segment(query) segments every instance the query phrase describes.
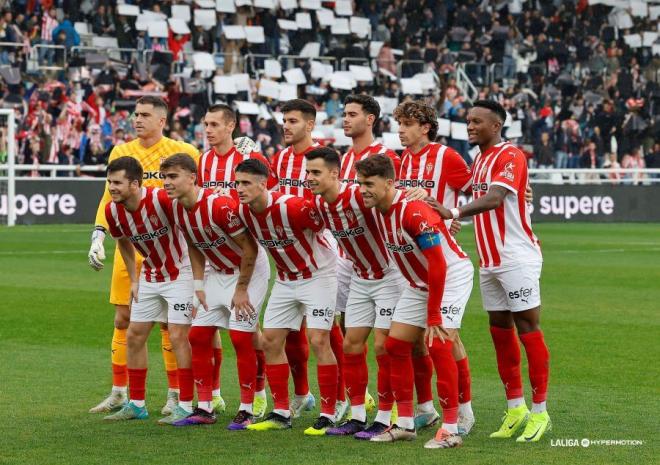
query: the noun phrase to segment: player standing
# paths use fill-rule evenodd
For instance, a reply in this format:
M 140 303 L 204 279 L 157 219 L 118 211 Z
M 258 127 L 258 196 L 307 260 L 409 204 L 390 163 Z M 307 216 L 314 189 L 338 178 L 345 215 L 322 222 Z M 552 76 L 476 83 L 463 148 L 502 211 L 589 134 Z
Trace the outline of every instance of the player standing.
M 158 97 L 145 96 L 137 100 L 134 115 L 133 123 L 138 139 L 114 147 L 109 158 L 109 163 L 121 156 L 130 156 L 136 158 L 144 169 L 143 184 L 148 187 L 162 187 L 162 180 L 160 176 L 160 162 L 171 154 L 182 152 L 187 153 L 197 159 L 199 153 L 192 145 L 174 140 L 163 136 L 163 129 L 166 125 L 168 108 L 167 103 Z M 108 412 L 119 408 L 126 402 L 127 388 L 126 347 L 126 333 L 130 318 L 129 304 L 130 282 L 124 261 L 116 248 L 114 258 L 109 302 L 115 306 L 114 330 L 112 340 L 111 351 L 113 388 L 109 396 L 90 410 L 90 413 Z M 110 200 L 110 194 L 106 188 L 97 211 L 91 247 L 88 255 L 90 266 L 98 271 L 104 267 L 105 253 L 103 243 L 108 227 L 105 215 L 105 206 Z M 161 325 L 162 351 L 168 378 L 168 392 L 167 401 L 161 412 L 164 416 L 171 414 L 178 398 L 178 383 L 176 362 L 166 325 Z M 141 264 L 141 258 L 138 254 L 136 261 Z
M 395 109 L 394 116 L 399 124 L 399 135 L 402 145 L 406 147 L 402 155 L 399 176 L 399 187 L 420 191 L 421 195 L 407 194 L 409 199 L 420 199 L 429 196 L 446 205 L 457 206 L 459 192 L 471 190 L 471 172 L 464 160 L 455 150 L 441 144 L 430 142 L 436 138 L 438 125 L 435 110 L 422 102 L 404 102 Z M 449 305 L 442 307 L 443 325 L 452 341 L 453 354 L 457 367 L 448 367 L 453 376 L 457 371 L 459 395 L 459 419 L 458 426 L 460 434 L 465 435 L 469 433 L 475 422 L 471 404 L 471 379 L 467 354 L 459 335 L 461 323 L 472 288 L 474 271 L 470 261 L 449 230 L 452 221 L 447 221 L 441 228 L 444 252 L 448 262 L 459 261 L 461 269 L 458 273 L 453 270 L 446 284 L 445 293 L 452 297 Z M 413 359 L 418 402 L 416 424 L 418 429 L 432 424 L 439 418 L 433 406 L 431 380 L 433 368 L 431 360 L 426 350 L 417 350 Z M 454 399 L 448 399 L 453 405 Z
M 448 271 L 442 244 L 446 240 L 442 231 L 444 224 L 439 216 L 424 201 L 408 201 L 403 191 L 395 189 L 395 173 L 391 160 L 382 154 L 359 161 L 356 167 L 360 188 L 366 207 L 374 207 L 378 213 L 379 229 L 388 252 L 409 284 L 404 290 L 395 308 L 389 333 L 385 345 L 391 360 L 391 387 L 398 406 L 399 416 L 396 423 L 379 435 L 372 437 L 370 441 L 383 442 L 415 439 L 416 433 L 413 411 L 413 387 L 415 378 L 412 357 L 413 347 L 421 338 L 425 341 L 437 373 L 437 387 L 443 409 L 443 422 L 435 437 L 424 445 L 428 448 L 450 448 L 459 446 L 463 442 L 457 430 L 458 404 L 458 391 L 455 366 L 452 354 L 452 340 L 444 325 L 441 308 L 466 297 L 455 293 L 446 294 L 446 282 L 452 275 L 461 275 L 461 261 L 451 258 L 452 271 Z M 455 399 L 455 404 L 443 401 L 445 397 Z M 456 254 L 450 250 L 449 255 Z
M 105 215 L 111 236 L 117 240 L 119 251 L 126 264 L 130 282 L 131 313 L 127 336 L 127 365 L 130 401 L 117 412 L 104 418 L 113 421 L 149 418 L 145 400 L 147 369 L 147 339 L 155 322 L 169 323 L 172 345 L 178 367 L 177 372 L 180 388 L 180 399 L 170 415 L 158 421 L 162 424 L 172 424 L 192 414 L 193 380 L 188 332 L 192 315 L 193 280 L 186 246 L 176 226 L 171 202 L 164 189 L 142 186 L 143 172 L 141 165 L 134 157 L 123 156 L 115 159 L 108 166 L 108 187 L 112 200 L 106 204 Z M 145 259 L 138 280 L 135 260 L 135 250 Z
M 336 255 L 323 236 L 324 225 L 310 201 L 297 197 L 267 190 L 268 167 L 257 160 L 252 159 L 242 162 L 236 169 L 236 183 L 241 205 L 239 209 L 241 219 L 260 244 L 267 249 L 274 261 L 277 269 L 277 277 L 270 296 L 263 321 L 263 345 L 266 357 L 266 372 L 274 403 L 274 409 L 263 422 L 246 426 L 251 430 L 261 431 L 291 428 L 291 415 L 288 392 L 289 367 L 284 347 L 287 334 L 292 330 L 299 330 L 305 316 L 311 343 L 317 359 L 317 370 L 321 404 L 321 413 L 315 424 L 304 431 L 308 435 L 323 435 L 326 429 L 334 424 L 337 392 L 338 372 L 337 362 L 330 345 L 330 330 L 333 326 L 336 289 L 335 263 Z
M 349 185 L 339 181 L 340 157 L 334 149 L 321 147 L 307 153 L 307 180 L 316 197 L 316 204 L 325 225 L 332 233 L 343 253 L 351 262 L 350 290 L 346 307 L 346 332 L 344 340 L 344 365 L 347 390 L 351 403 L 351 419 L 338 427 L 327 429 L 326 435 L 353 435 L 358 439 L 369 439 L 389 428 L 393 403 L 393 397 L 390 386 L 390 362 L 384 346 L 394 308 L 405 283 L 400 273 L 390 262 L 378 229 L 374 209 L 366 207 L 357 185 Z M 379 409 L 373 424 L 367 428 L 366 420 L 365 393 L 368 383 L 368 369 L 365 350 L 367 339 L 373 328 L 374 343 L 378 369 L 378 379 Z
M 483 304 L 489 315 L 490 330 L 497 355 L 498 370 L 505 389 L 508 407 L 501 428 L 490 436 L 496 438 L 511 438 L 526 424 L 523 434 L 517 437 L 517 442 L 536 442 L 552 427 L 546 408 L 546 397 L 549 372 L 549 354 L 540 325 L 540 278 L 542 258 L 539 242 L 532 230 L 529 210 L 524 195 L 528 180 L 527 162 L 524 154 L 510 143 L 501 140 L 501 132 L 507 113 L 500 104 L 492 101 L 477 101 L 469 112 L 467 120 L 469 143 L 478 145 L 480 150 L 473 165 L 473 201 L 461 207 L 448 209 L 436 202 L 435 207 L 445 219 L 474 216 L 476 242 L 480 260 L 480 282 Z M 527 355 L 533 403 L 531 415 L 525 403 L 520 370 L 521 360 L 518 338 L 522 341 Z
M 198 407 L 193 415 L 178 422 L 174 426 L 216 423 L 212 401 L 213 377 L 213 340 L 218 328 L 228 329 L 235 350 L 241 401 L 237 415 L 227 429 L 239 430 L 252 423 L 255 416 L 253 410 L 257 372 L 257 357 L 254 345 L 261 307 L 268 289 L 270 270 L 265 252 L 258 253 L 259 247 L 238 217 L 237 203 L 228 196 L 213 194 L 213 190 L 197 186 L 197 168 L 194 160 L 186 154 L 176 154 L 166 159 L 161 165 L 165 188 L 173 203 L 177 225 L 183 232 L 188 243 L 195 283 L 195 291 L 201 306 L 197 305 L 189 338 L 192 349 L 193 372 L 197 381 Z M 205 274 L 205 266 L 207 262 L 210 266 Z

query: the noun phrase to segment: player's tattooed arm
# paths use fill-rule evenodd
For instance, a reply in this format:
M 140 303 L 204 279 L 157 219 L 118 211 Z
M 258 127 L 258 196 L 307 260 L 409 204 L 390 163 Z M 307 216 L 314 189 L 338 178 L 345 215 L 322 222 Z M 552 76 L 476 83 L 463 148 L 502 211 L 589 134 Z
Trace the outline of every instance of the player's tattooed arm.
M 239 269 L 239 274 L 232 302 L 232 307 L 236 310 L 237 316 L 250 317 L 254 316 L 256 312 L 249 299 L 248 288 L 255 267 L 258 251 L 258 247 L 255 240 L 250 233 L 244 232 L 233 237 L 234 240 L 241 249 L 243 253 Z
M 133 245 L 128 238 L 124 237 L 117 239 L 118 248 L 126 266 L 131 285 L 130 299 L 129 302 L 138 302 L 138 275 L 136 267 L 135 255 L 136 251 Z

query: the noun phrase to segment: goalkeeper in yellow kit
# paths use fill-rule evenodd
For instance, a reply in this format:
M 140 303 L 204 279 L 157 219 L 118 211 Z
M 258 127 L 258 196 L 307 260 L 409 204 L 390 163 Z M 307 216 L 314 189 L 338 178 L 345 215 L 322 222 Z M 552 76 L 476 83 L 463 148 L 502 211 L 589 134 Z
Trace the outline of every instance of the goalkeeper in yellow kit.
M 160 176 L 160 164 L 166 158 L 177 153 L 185 153 L 191 155 L 196 161 L 199 157 L 198 149 L 187 143 L 178 141 L 163 136 L 163 130 L 166 124 L 168 111 L 167 103 L 159 97 L 145 96 L 137 100 L 133 123 L 138 139 L 114 147 L 110 155 L 108 163 L 121 156 L 132 156 L 140 162 L 144 172 L 142 185 L 146 187 L 163 187 L 163 182 Z M 110 395 L 96 406 L 90 409 L 90 413 L 108 412 L 120 408 L 127 401 L 126 333 L 130 319 L 129 299 L 130 282 L 127 270 L 120 254 L 116 251 L 114 257 L 110 295 L 110 301 L 115 307 L 114 331 L 112 341 L 112 372 L 113 386 Z M 97 211 L 91 247 L 88 256 L 90 266 L 97 271 L 103 269 L 105 256 L 103 241 L 108 227 L 104 213 L 106 205 L 111 199 L 106 188 Z M 178 385 L 176 361 L 169 338 L 167 327 L 164 323 L 161 328 L 163 356 L 168 378 L 168 392 L 167 401 L 161 412 L 165 415 L 169 415 L 178 402 Z M 136 253 L 136 262 L 139 266 L 143 259 Z

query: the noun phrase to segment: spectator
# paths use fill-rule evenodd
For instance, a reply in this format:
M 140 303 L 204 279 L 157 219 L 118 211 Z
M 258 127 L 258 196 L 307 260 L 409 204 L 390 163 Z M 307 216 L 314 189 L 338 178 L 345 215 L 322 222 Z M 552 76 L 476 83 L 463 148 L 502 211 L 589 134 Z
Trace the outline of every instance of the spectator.
M 548 132 L 543 132 L 541 135 L 541 140 L 534 148 L 534 158 L 539 169 L 548 169 L 554 166 L 554 161 L 555 148 Z

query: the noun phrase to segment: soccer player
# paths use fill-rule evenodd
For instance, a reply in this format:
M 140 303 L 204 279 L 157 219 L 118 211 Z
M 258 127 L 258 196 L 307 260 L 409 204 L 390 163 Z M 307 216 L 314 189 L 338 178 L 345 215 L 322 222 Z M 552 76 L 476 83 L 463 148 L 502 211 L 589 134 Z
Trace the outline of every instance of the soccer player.
M 307 182 L 316 195 L 316 204 L 325 225 L 332 233 L 343 253 L 352 263 L 352 274 L 346 312 L 346 332 L 344 340 L 344 365 L 347 389 L 351 403 L 351 419 L 340 426 L 326 430 L 327 435 L 353 435 L 358 439 L 369 439 L 389 428 L 393 401 L 390 385 L 390 362 L 384 346 L 391 320 L 392 313 L 405 284 L 402 276 L 390 262 L 376 222 L 374 209 L 366 207 L 357 185 L 349 185 L 339 181 L 340 157 L 334 149 L 322 147 L 306 153 Z M 365 393 L 368 382 L 368 371 L 365 349 L 367 339 L 372 329 L 374 330 L 374 344 L 378 368 L 379 409 L 374 423 L 367 428 L 366 420 Z
M 311 135 L 315 125 L 316 111 L 313 105 L 305 100 L 295 99 L 286 102 L 282 105 L 284 140 L 288 147 L 275 154 L 270 165 L 279 180 L 281 193 L 298 196 L 313 200 L 314 196 L 306 180 L 306 163 L 305 154 L 320 145 L 313 142 Z M 294 418 L 299 416 L 302 411 L 314 409 L 315 401 L 309 390 L 307 371 L 307 364 L 309 349 L 305 332 L 304 319 L 301 331 L 291 331 L 287 338 L 286 349 L 287 357 L 291 366 L 291 373 L 294 381 L 295 395 L 291 403 Z M 331 345 L 339 366 L 339 374 L 337 414 L 338 418 L 343 417 L 348 408 L 348 404 L 345 400 L 343 369 L 343 337 L 340 326 L 335 324 L 331 330 Z M 350 276 L 350 263 L 340 256 L 337 260 L 338 275 L 343 276 Z M 334 301 L 344 302 L 348 290 L 345 285 L 337 287 L 339 295 Z M 330 235 L 327 240 L 336 250 L 336 242 Z M 345 274 L 340 270 L 349 270 Z
M 291 428 L 291 417 L 288 390 L 289 367 L 284 347 L 287 334 L 292 330 L 299 330 L 305 316 L 310 340 L 317 359 L 317 370 L 321 404 L 321 414 L 313 425 L 305 430 L 306 435 L 324 435 L 326 429 L 334 425 L 337 392 L 338 372 L 337 362 L 330 345 L 330 331 L 334 322 L 336 287 L 335 265 L 336 255 L 323 236 L 324 225 L 311 202 L 302 198 L 267 190 L 268 167 L 256 159 L 248 159 L 236 167 L 236 181 L 240 204 L 239 213 L 243 222 L 261 245 L 265 247 L 275 262 L 277 275 L 264 316 L 263 327 L 263 345 L 266 357 L 266 372 L 274 403 L 274 409 L 263 422 L 247 425 L 247 429 L 259 431 Z
M 411 101 L 400 104 L 395 110 L 394 116 L 399 124 L 399 137 L 405 149 L 402 155 L 399 176 L 399 186 L 408 189 L 408 199 L 421 199 L 429 196 L 447 205 L 457 206 L 459 191 L 469 192 L 471 188 L 471 172 L 464 160 L 455 150 L 441 144 L 432 142 L 436 138 L 438 126 L 435 109 L 420 102 Z M 463 436 L 469 433 L 475 422 L 471 404 L 471 379 L 467 354 L 459 335 L 462 319 L 472 288 L 474 270 L 467 256 L 449 231 L 451 221 L 447 221 L 441 228 L 445 256 L 461 262 L 461 269 L 458 275 L 452 273 L 446 284 L 445 294 L 462 297 L 450 299 L 450 304 L 442 307 L 444 326 L 451 339 L 456 368 L 451 368 L 452 372 L 458 371 L 459 393 L 459 431 Z M 434 424 L 439 418 L 432 401 L 432 360 L 422 345 L 413 358 L 418 402 L 416 420 L 416 425 L 418 429 Z M 415 190 L 421 194 L 415 196 Z
M 146 96 L 137 100 L 133 122 L 137 136 L 135 140 L 114 147 L 109 158 L 109 163 L 120 156 L 130 156 L 136 158 L 144 169 L 143 182 L 146 187 L 162 187 L 162 180 L 160 176 L 160 161 L 173 153 L 188 153 L 196 159 L 199 154 L 192 145 L 162 136 L 166 124 L 168 108 L 166 102 L 157 97 Z M 110 395 L 96 406 L 90 409 L 90 413 L 110 412 L 119 408 L 126 402 L 127 389 L 126 346 L 126 333 L 130 319 L 129 300 L 130 287 L 129 276 L 124 261 L 116 248 L 114 256 L 110 294 L 110 302 L 115 308 L 114 330 L 112 339 L 111 352 L 113 386 Z M 111 198 L 106 188 L 98 207 L 92 241 L 88 257 L 90 266 L 99 272 L 104 266 L 105 252 L 103 243 L 108 227 L 105 215 L 105 207 Z M 170 415 L 176 405 L 179 393 L 176 362 L 166 325 L 162 324 L 161 328 L 162 352 L 167 372 L 168 386 L 167 402 L 161 411 L 163 415 Z M 141 264 L 141 258 L 138 254 L 136 261 Z
M 413 412 L 413 387 L 415 378 L 412 357 L 413 347 L 422 337 L 426 342 L 437 373 L 437 387 L 443 409 L 443 423 L 436 436 L 424 445 L 428 448 L 449 448 L 459 446 L 463 442 L 457 430 L 458 405 L 458 385 L 456 377 L 456 367 L 452 354 L 452 340 L 444 324 L 441 308 L 466 298 L 462 295 L 445 293 L 446 281 L 453 275 L 462 275 L 462 260 L 453 258 L 457 253 L 451 250 L 445 251 L 442 244 L 446 239 L 441 218 L 423 201 L 409 201 L 402 190 L 396 190 L 394 168 L 390 159 L 382 155 L 377 155 L 358 162 L 356 166 L 360 188 L 366 207 L 375 207 L 378 214 L 379 229 L 388 252 L 409 284 L 404 290 L 396 305 L 385 346 L 391 360 L 391 388 L 397 403 L 399 416 L 396 423 L 379 435 L 372 437 L 370 441 L 383 442 L 415 439 L 416 433 Z M 455 403 L 447 402 L 444 398 L 453 398 Z M 448 270 L 448 260 L 452 269 Z
M 127 335 L 127 363 L 129 390 L 129 401 L 117 412 L 104 418 L 113 421 L 149 418 L 145 403 L 145 394 L 147 371 L 147 339 L 155 322 L 169 323 L 170 335 L 178 367 L 177 372 L 180 389 L 180 400 L 170 415 L 158 421 L 162 424 L 172 424 L 192 414 L 193 387 L 194 383 L 191 365 L 191 354 L 188 335 L 192 313 L 193 281 L 186 246 L 180 233 L 176 228 L 172 204 L 164 189 L 142 186 L 143 169 L 135 157 L 122 156 L 115 159 L 108 166 L 108 187 L 112 200 L 106 204 L 105 215 L 111 236 L 116 239 L 130 279 L 131 314 Z M 139 279 L 137 275 L 135 255 L 136 250 L 144 259 Z
M 197 182 L 201 187 L 226 190 L 237 203 L 239 198 L 236 193 L 234 171 L 236 166 L 245 159 L 256 158 L 268 164 L 265 157 L 257 151 L 247 150 L 243 153 L 236 147 L 232 138 L 232 134 L 236 127 L 236 116 L 231 107 L 223 104 L 216 104 L 209 107 L 204 117 L 205 136 L 211 148 L 200 156 L 199 160 Z M 253 334 L 258 363 L 253 414 L 258 418 L 262 417 L 265 413 L 267 400 L 265 388 L 265 375 L 264 371 L 265 359 L 260 343 L 260 332 L 258 328 Z M 220 336 L 217 332 L 214 341 L 213 401 L 215 412 L 224 410 L 222 398 L 220 394 L 220 370 L 222 358 L 222 349 Z M 277 186 L 277 178 L 272 172 L 268 184 L 269 189 Z
M 542 257 L 539 242 L 532 230 L 529 209 L 524 196 L 528 180 L 526 156 L 511 144 L 501 139 L 501 131 L 507 115 L 504 108 L 496 102 L 479 100 L 468 113 L 468 141 L 479 146 L 480 152 L 474 160 L 472 187 L 474 200 L 461 207 L 449 209 L 437 202 L 433 205 L 444 219 L 474 216 L 476 244 L 480 259 L 480 283 L 483 304 L 489 315 L 490 330 L 495 348 L 499 373 L 505 388 L 508 407 L 501 428 L 490 436 L 494 438 L 511 438 L 524 427 L 524 431 L 517 438 L 517 442 L 536 442 L 551 428 L 551 421 L 546 409 L 546 398 L 549 370 L 549 354 L 540 325 L 540 287 L 539 282 L 542 265 Z M 533 404 L 531 414 L 524 401 L 521 374 L 521 359 L 518 338 L 524 345 L 528 361 Z
M 166 159 L 161 165 L 165 188 L 173 203 L 177 226 L 184 232 L 191 260 L 196 294 L 199 301 L 189 336 L 192 349 L 193 373 L 197 381 L 198 407 L 193 415 L 174 424 L 178 426 L 215 423 L 212 401 L 213 377 L 213 340 L 218 328 L 227 328 L 236 353 L 237 368 L 241 397 L 238 413 L 227 428 L 231 430 L 241 430 L 254 421 L 253 405 L 257 373 L 257 357 L 255 346 L 260 341 L 253 337 L 258 327 L 260 309 L 268 289 L 270 269 L 265 252 L 258 253 L 260 248 L 238 217 L 237 204 L 231 197 L 214 194 L 212 189 L 203 189 L 197 185 L 197 168 L 194 160 L 186 154 L 176 154 Z M 205 276 L 206 262 L 211 266 Z

